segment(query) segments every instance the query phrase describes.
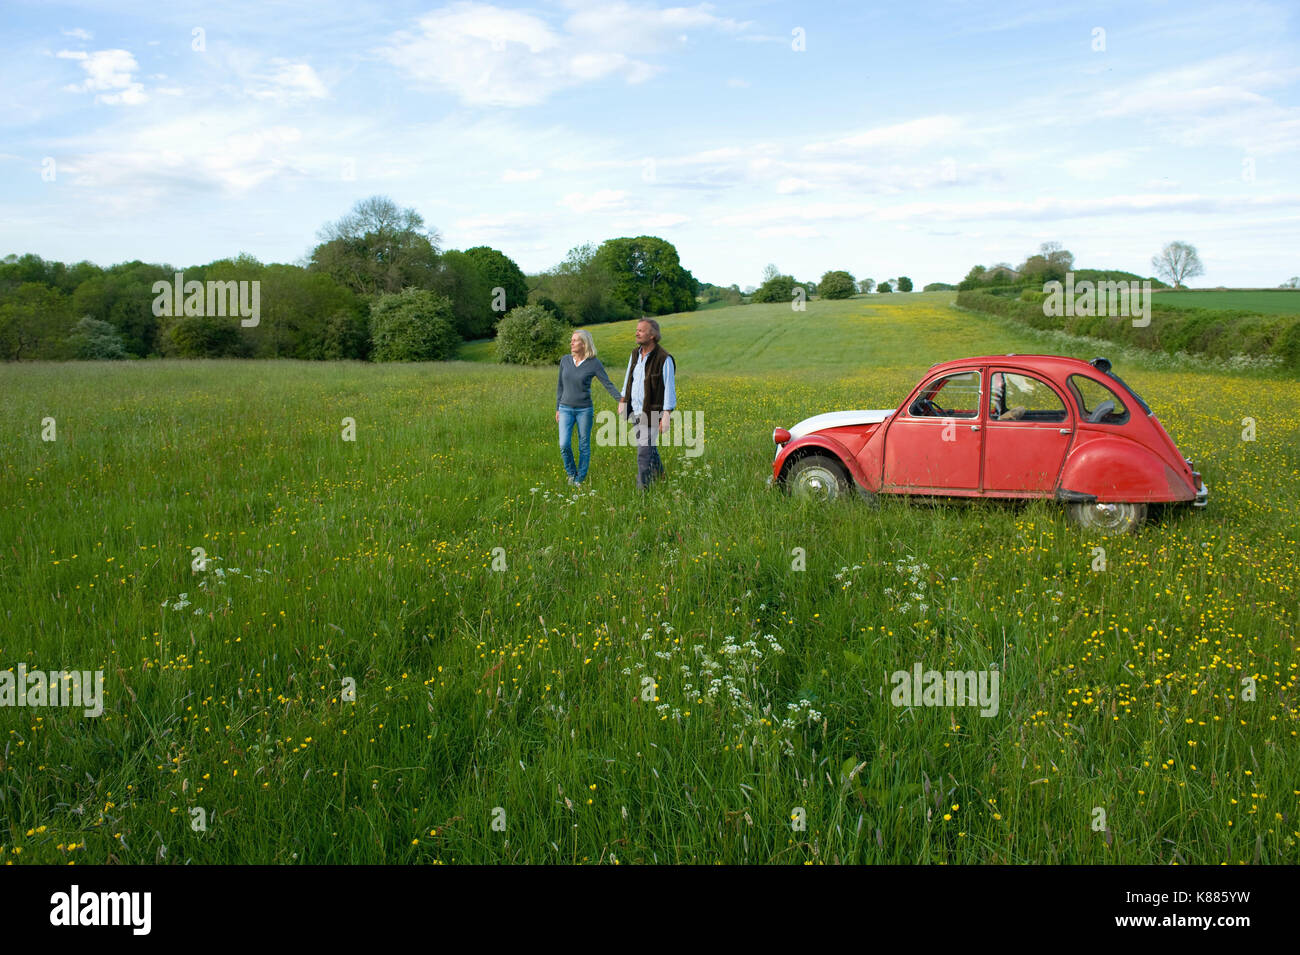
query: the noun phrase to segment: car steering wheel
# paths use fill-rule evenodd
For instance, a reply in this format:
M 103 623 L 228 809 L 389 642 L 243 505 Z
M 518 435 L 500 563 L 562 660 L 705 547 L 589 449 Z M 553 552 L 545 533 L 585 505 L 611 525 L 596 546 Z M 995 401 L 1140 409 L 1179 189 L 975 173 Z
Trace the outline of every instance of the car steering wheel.
M 945 413 L 931 398 L 920 398 L 916 404 L 924 416 L 941 416 Z
M 1107 416 L 1115 410 L 1115 403 L 1111 400 L 1106 400 L 1099 405 L 1089 416 L 1088 421 L 1091 423 L 1099 423 Z

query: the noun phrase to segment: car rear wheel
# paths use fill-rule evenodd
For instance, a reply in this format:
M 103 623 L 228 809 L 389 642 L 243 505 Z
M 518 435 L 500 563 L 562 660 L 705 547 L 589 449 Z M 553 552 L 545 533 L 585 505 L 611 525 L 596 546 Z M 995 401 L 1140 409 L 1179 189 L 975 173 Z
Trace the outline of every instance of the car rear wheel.
M 1148 507 L 1146 503 L 1082 502 L 1072 502 L 1069 506 L 1071 516 L 1083 529 L 1109 535 L 1116 535 L 1135 532 L 1145 519 Z
M 796 462 L 790 469 L 785 480 L 786 487 L 795 498 L 818 501 L 832 501 L 846 496 L 850 489 L 849 479 L 840 463 L 832 458 L 820 455 L 811 455 Z

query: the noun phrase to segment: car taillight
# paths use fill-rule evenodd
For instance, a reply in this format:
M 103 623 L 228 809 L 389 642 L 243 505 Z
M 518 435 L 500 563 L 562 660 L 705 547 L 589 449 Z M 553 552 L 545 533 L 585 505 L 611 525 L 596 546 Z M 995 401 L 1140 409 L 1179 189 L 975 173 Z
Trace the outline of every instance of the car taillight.
M 1199 472 L 1193 471 L 1192 476 L 1194 484 L 1194 488 L 1199 491 L 1204 487 L 1201 474 Z
M 789 431 L 783 428 L 774 428 L 772 437 L 775 444 L 779 445 L 783 445 L 787 443 L 791 440 L 791 435 Z

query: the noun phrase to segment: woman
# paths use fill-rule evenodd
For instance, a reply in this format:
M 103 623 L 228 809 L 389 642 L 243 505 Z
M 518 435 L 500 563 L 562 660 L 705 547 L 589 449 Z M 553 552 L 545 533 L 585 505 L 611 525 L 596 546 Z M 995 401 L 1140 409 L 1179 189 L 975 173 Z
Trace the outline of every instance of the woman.
M 590 437 L 594 416 L 594 410 L 590 392 L 592 378 L 599 378 L 606 390 L 617 402 L 623 399 L 610 380 L 602 364 L 596 357 L 596 349 L 589 331 L 579 329 L 571 335 L 570 353 L 561 359 L 558 378 L 556 420 L 559 426 L 559 443 L 569 484 L 578 486 L 586 479 L 590 458 Z M 572 430 L 576 423 L 579 437 L 579 456 L 576 466 L 571 448 Z

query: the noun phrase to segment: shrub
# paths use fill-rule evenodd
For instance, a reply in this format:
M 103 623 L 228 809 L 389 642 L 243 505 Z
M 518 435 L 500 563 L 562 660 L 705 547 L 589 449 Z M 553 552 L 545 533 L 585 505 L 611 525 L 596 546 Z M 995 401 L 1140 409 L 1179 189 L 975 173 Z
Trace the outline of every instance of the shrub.
M 822 276 L 819 286 L 819 293 L 822 298 L 831 299 L 844 299 L 852 296 L 857 288 L 854 277 L 846 271 L 836 270 L 827 272 Z
M 515 307 L 497 325 L 496 347 L 498 360 L 504 363 L 528 365 L 551 364 L 561 358 L 568 348 L 571 329 L 540 304 Z
M 455 330 L 452 303 L 446 296 L 424 289 L 407 288 L 401 292 L 381 295 L 372 306 L 370 322 L 374 361 L 434 361 L 453 359 L 461 339 Z
M 757 303 L 789 303 L 793 301 L 795 287 L 797 283 L 793 276 L 785 275 L 778 275 L 766 280 L 753 295 L 752 302 Z
M 75 324 L 67 341 L 72 358 L 86 360 L 117 360 L 129 357 L 125 349 L 123 338 L 114 326 L 109 323 L 97 320 L 90 316 L 84 316 Z

